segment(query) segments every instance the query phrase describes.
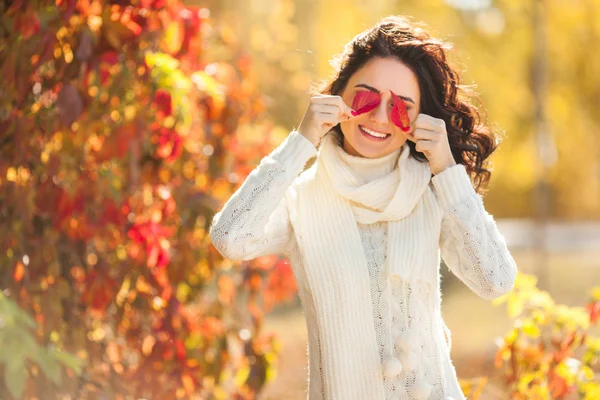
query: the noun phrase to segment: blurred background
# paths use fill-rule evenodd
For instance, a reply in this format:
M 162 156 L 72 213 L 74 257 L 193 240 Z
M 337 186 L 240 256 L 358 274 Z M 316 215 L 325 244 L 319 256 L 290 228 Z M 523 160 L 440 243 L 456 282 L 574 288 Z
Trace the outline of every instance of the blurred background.
M 462 84 L 474 86 L 490 124 L 503 140 L 493 158 L 493 173 L 485 204 L 505 236 L 521 272 L 513 293 L 493 303 L 477 297 L 443 266 L 443 316 L 453 335 L 452 358 L 469 398 L 500 399 L 599 398 L 600 241 L 600 1 L 596 0 L 327 0 L 207 0 L 203 1 L 155 0 L 15 0 L 0 2 L 0 340 L 0 399 L 147 399 L 306 399 L 307 371 L 306 328 L 289 262 L 277 255 L 241 263 L 223 259 L 211 245 L 207 232 L 212 217 L 258 163 L 299 124 L 314 86 L 334 73 L 330 62 L 351 38 L 388 14 L 406 15 L 425 22 L 433 34 L 455 44 L 450 58 L 462 72 Z

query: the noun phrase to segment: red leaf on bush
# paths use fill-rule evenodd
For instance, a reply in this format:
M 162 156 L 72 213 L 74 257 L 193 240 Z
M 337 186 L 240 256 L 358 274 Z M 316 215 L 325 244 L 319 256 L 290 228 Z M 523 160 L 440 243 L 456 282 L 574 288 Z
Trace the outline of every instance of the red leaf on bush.
M 14 20 L 13 29 L 19 32 L 23 37 L 23 39 L 28 39 L 34 35 L 38 34 L 40 31 L 40 22 L 37 13 L 29 11 L 23 12 L 25 13 L 19 12 Z
M 596 300 L 598 301 L 596 301 L 592 303 L 586 304 L 585 308 L 587 309 L 589 313 L 590 323 L 593 325 L 597 323 L 597 322 L 600 318 L 600 301 Z
M 390 91 L 392 95 L 393 101 L 393 105 L 391 115 L 391 119 L 393 123 L 405 132 L 408 132 L 410 129 L 410 121 L 404 100 L 398 96 L 394 93 Z
M 370 111 L 376 108 L 380 104 L 381 100 L 381 95 L 372 91 L 361 91 L 356 93 L 353 100 L 352 107 L 353 109 L 352 114 L 356 116 Z
M 553 370 L 548 371 L 549 381 L 548 387 L 552 393 L 552 397 L 557 399 L 568 394 L 572 391 L 573 385 L 569 385 L 566 380 L 566 379 L 561 376 Z
M 96 162 L 102 162 L 122 158 L 128 153 L 132 141 L 139 133 L 137 124 L 135 122 L 131 122 L 119 126 L 106 136 L 101 136 L 99 140 L 101 144 L 99 149 L 95 152 L 95 158 Z
M 161 158 L 165 159 L 167 162 L 171 162 L 178 158 L 181 154 L 183 147 L 183 142 L 181 137 L 174 129 L 170 129 L 162 127 L 158 132 L 158 142 L 157 155 Z
M 134 242 L 145 246 L 147 257 L 146 265 L 150 268 L 156 267 L 161 268 L 166 267 L 170 261 L 170 243 L 167 238 L 173 234 L 173 230 L 162 226 L 154 222 L 135 223 L 128 231 L 128 235 Z
M 40 65 L 54 58 L 54 54 L 55 46 L 58 40 L 56 36 L 56 32 L 51 29 L 48 29 L 43 36 L 41 42 L 41 50 L 37 59 L 37 61 L 33 62 L 33 67 L 36 68 Z
M 105 199 L 103 205 L 104 211 L 100 221 L 103 224 L 110 223 L 116 226 L 121 226 L 125 221 L 126 215 L 122 212 L 122 208 L 117 204 L 115 200 L 111 199 Z
M 289 301 L 293 298 L 297 291 L 297 284 L 292 270 L 289 261 L 285 259 L 279 261 L 269 275 L 266 287 L 264 290 L 265 309 L 270 310 L 275 305 L 284 302 Z
M 22 262 L 18 261 L 15 266 L 13 274 L 13 280 L 18 283 L 22 280 L 24 276 L 25 268 Z
M 230 276 L 224 275 L 219 278 L 218 282 L 219 294 L 219 301 L 226 305 L 232 305 L 235 299 L 236 287 Z
M 172 99 L 171 95 L 167 90 L 160 89 L 155 92 L 154 101 L 158 108 L 158 115 L 164 117 L 172 115 Z
M 110 66 L 114 65 L 114 64 L 118 63 L 118 53 L 114 51 L 110 51 L 102 54 L 99 58 L 99 67 L 100 81 L 103 85 L 106 82 L 110 75 Z
M 179 54 L 183 54 L 187 53 L 190 49 L 190 43 L 194 37 L 198 37 L 201 25 L 200 7 L 189 6 L 179 11 L 179 15 L 183 22 L 184 28 L 184 36 Z
M 173 214 L 176 209 L 176 205 L 175 201 L 171 195 L 168 196 L 170 197 L 165 198 L 164 201 L 163 205 L 161 208 L 162 214 L 162 218 L 164 219 Z
M 77 0 L 56 0 L 56 5 L 59 7 L 63 5 L 64 4 L 65 9 L 63 12 L 63 17 L 64 21 L 68 21 L 71 16 L 75 10 L 77 4 Z
M 200 331 L 202 336 L 205 340 L 209 342 L 213 340 L 218 336 L 224 334 L 224 328 L 223 321 L 217 318 L 209 316 L 201 320 L 200 325 Z
M 97 312 L 104 313 L 109 304 L 111 303 L 116 292 L 117 286 L 116 281 L 105 273 L 94 270 L 86 273 L 85 284 L 85 289 L 81 297 L 83 303 L 90 305 L 91 309 Z
M 184 342 L 180 339 L 176 339 L 175 341 L 176 349 L 176 356 L 180 361 L 184 361 L 186 358 L 186 350 Z
M 158 10 L 165 7 L 166 0 L 141 0 L 140 2 L 142 7 L 145 8 L 156 10 Z

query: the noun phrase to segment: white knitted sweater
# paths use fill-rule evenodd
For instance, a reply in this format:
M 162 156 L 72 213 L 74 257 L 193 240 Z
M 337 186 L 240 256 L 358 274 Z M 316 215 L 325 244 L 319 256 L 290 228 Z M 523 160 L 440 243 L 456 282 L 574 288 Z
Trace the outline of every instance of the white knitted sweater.
M 212 242 L 223 256 L 233 260 L 249 260 L 263 255 L 282 254 L 289 258 L 296 278 L 308 329 L 309 373 L 308 399 L 380 399 L 385 392 L 385 399 L 428 400 L 464 399 L 450 357 L 450 332 L 442 320 L 439 269 L 440 255 L 452 272 L 477 294 L 488 300 L 509 292 L 513 285 L 517 268 L 493 219 L 486 211 L 481 198 L 474 190 L 464 167 L 460 164 L 447 169 L 430 179 L 441 216 L 439 246 L 427 250 L 436 253 L 438 257 L 425 259 L 436 260 L 436 290 L 429 290 L 419 281 L 408 281 L 395 274 L 386 273 L 387 223 L 357 224 L 366 258 L 371 296 L 363 300 L 372 303 L 374 328 L 381 365 L 389 353 L 399 354 L 404 370 L 397 376 L 387 377 L 379 370 L 375 372 L 377 387 L 354 386 L 355 382 L 335 382 L 338 375 L 324 367 L 322 357 L 324 346 L 337 339 L 318 325 L 313 291 L 319 289 L 309 286 L 302 250 L 299 246 L 290 217 L 294 212 L 298 177 L 308 160 L 318 154 L 314 145 L 298 132 L 292 131 L 285 141 L 262 161 L 213 219 L 210 234 Z M 348 155 L 343 161 L 360 166 L 360 174 L 367 182 L 389 172 L 395 165 L 396 157 L 391 155 L 377 159 L 361 159 Z M 408 342 L 389 340 L 391 333 L 404 332 L 410 324 L 419 334 Z M 402 356 L 405 345 L 413 348 L 412 356 Z M 366 359 L 357 354 L 355 361 Z

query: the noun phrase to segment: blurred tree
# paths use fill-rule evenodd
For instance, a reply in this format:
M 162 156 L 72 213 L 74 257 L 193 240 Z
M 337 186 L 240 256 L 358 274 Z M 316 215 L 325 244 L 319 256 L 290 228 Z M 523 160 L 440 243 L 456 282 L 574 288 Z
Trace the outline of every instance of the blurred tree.
M 178 0 L 107 1 L 103 0 L 23 0 L 1 3 L 0 46 L 0 244 L 0 293 L 0 322 L 0 338 L 21 331 L 24 341 L 0 358 L 0 398 L 129 398 L 254 398 L 272 375 L 278 340 L 262 331 L 263 311 L 294 294 L 293 277 L 287 261 L 270 256 L 241 264 L 222 259 L 211 245 L 207 232 L 212 216 L 263 155 L 279 141 L 284 133 L 264 116 L 264 101 L 257 89 L 250 58 L 230 34 L 231 28 L 210 17 L 209 9 L 184 5 Z M 14 311 L 13 302 L 32 314 L 36 324 Z M 74 354 L 83 366 L 67 358 L 68 353 Z M 33 337 L 23 329 L 34 329 Z
M 596 0 L 571 2 L 568 7 L 561 1 L 551 0 L 545 1 L 545 12 L 540 23 L 548 31 L 546 63 L 548 72 L 547 98 L 540 99 L 545 102 L 548 123 L 547 131 L 551 139 L 543 153 L 543 160 L 538 157 L 538 142 L 536 138 L 536 113 L 533 90 L 534 28 L 531 24 L 534 0 L 525 2 L 516 0 L 472 1 L 457 0 L 413 3 L 401 10 L 423 20 L 455 43 L 454 58 L 465 71 L 466 83 L 475 82 L 483 105 L 487 109 L 490 122 L 506 133 L 503 143 L 493 158 L 495 170 L 487 203 L 496 217 L 532 217 L 536 206 L 534 191 L 538 181 L 542 179 L 540 165 L 544 163 L 548 165 L 550 195 L 549 218 L 586 220 L 600 218 L 600 146 L 597 139 L 600 122 L 599 114 L 591 110 L 588 104 L 598 104 L 600 61 L 598 57 L 590 57 L 590 49 L 600 47 L 599 29 L 597 19 L 600 15 L 600 1 Z M 582 39 L 576 46 L 573 41 L 575 37 Z

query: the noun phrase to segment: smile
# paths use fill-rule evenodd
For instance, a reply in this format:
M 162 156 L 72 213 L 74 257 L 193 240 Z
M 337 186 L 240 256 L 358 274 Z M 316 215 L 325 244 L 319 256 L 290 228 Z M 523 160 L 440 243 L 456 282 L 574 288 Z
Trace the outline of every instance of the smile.
M 382 141 L 388 138 L 391 134 L 388 134 L 372 130 L 359 125 L 359 128 L 361 132 L 366 137 L 372 140 L 381 141 Z

